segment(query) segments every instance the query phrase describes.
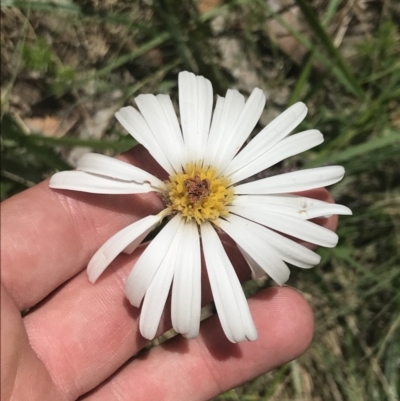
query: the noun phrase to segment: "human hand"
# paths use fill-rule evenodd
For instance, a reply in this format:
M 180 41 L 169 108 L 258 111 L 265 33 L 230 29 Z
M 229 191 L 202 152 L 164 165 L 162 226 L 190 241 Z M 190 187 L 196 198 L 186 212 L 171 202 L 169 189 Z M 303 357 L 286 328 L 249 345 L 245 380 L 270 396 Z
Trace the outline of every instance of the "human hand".
M 162 204 L 155 194 L 115 196 L 58 191 L 48 189 L 48 182 L 44 182 L 4 202 L 2 206 L 2 240 L 1 345 L 2 349 L 1 370 L 1 400 L 73 400 L 78 398 L 86 400 L 205 400 L 238 385 L 299 356 L 309 346 L 313 331 L 313 316 L 310 308 L 300 294 L 288 287 L 264 289 L 248 301 L 259 335 L 258 341 L 233 344 L 225 338 L 216 315 L 202 322 L 200 334 L 196 339 L 188 340 L 180 335 L 134 357 L 149 342 L 140 336 L 138 325 L 139 310 L 131 306 L 124 296 L 124 281 L 143 250 L 142 246 L 131 255 L 121 254 L 94 285 L 89 283 L 84 269 L 94 252 L 114 233 L 133 221 L 160 210 Z M 151 161 L 147 153 L 137 147 L 123 158 L 159 176 L 161 171 L 155 166 L 149 169 Z M 237 263 L 238 275 L 242 281 L 249 278 L 250 270 L 237 251 L 233 258 Z M 306 195 L 328 201 L 330 197 L 326 190 L 313 190 Z M 170 328 L 169 311 L 165 311 L 159 334 Z M 211 301 L 211 293 L 206 281 L 203 286 L 203 305 Z M 336 229 L 337 217 L 319 220 L 329 229 Z M 20 311 L 32 308 L 22 319 Z

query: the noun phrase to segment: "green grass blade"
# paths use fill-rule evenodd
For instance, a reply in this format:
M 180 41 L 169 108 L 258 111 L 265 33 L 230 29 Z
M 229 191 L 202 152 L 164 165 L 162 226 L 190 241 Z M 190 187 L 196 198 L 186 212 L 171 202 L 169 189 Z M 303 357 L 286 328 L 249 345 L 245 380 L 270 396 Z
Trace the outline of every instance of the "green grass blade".
M 311 52 L 307 57 L 299 77 L 289 99 L 288 106 L 289 106 L 295 103 L 300 100 L 303 91 L 308 82 L 309 77 L 312 69 L 312 65 L 314 58 L 314 52 Z
M 333 164 L 347 162 L 351 161 L 356 158 L 382 149 L 383 148 L 390 146 L 400 145 L 400 131 L 387 131 L 384 136 L 375 138 L 369 141 L 364 142 L 358 145 L 354 145 L 346 149 L 334 152 L 330 151 L 329 154 L 324 152 L 319 155 L 320 156 L 305 166 L 309 167 L 307 168 L 323 164 Z
M 323 18 L 322 19 L 322 24 L 325 28 L 328 25 L 334 16 L 341 2 L 341 0 L 330 0 L 328 5 L 327 10 Z
M 316 36 L 321 41 L 325 48 L 327 52 L 331 57 L 337 66 L 342 72 L 352 87 L 353 92 L 360 98 L 364 97 L 364 92 L 362 88 L 353 74 L 345 61 L 342 57 L 340 53 L 334 45 L 328 34 L 320 22 L 314 11 L 308 3 L 304 0 L 295 0 L 301 10 L 306 20 Z
M 36 145 L 49 145 L 54 146 L 77 147 L 87 147 L 91 148 L 95 150 L 112 150 L 116 152 L 124 152 L 137 145 L 137 142 L 133 138 L 129 138 L 123 139 L 119 141 L 113 141 L 90 139 L 86 140 L 82 139 L 67 137 L 56 138 L 52 137 L 43 136 L 43 135 L 34 134 L 29 136 L 29 140 Z
M 128 54 L 121 56 L 112 62 L 108 65 L 96 71 L 91 77 L 99 77 L 108 74 L 115 69 L 120 67 L 125 64 L 137 58 L 147 52 L 159 46 L 168 40 L 172 36 L 167 32 L 163 33 L 156 36 L 156 37 L 148 41 L 140 46 L 132 52 Z
M 303 35 L 295 29 L 287 22 L 276 12 L 266 3 L 261 3 L 274 18 L 305 47 L 314 53 L 316 59 L 322 63 L 328 71 L 330 71 L 347 90 L 357 96 L 358 96 L 357 92 L 354 88 L 352 84 L 348 79 L 341 69 L 329 58 L 324 54 Z

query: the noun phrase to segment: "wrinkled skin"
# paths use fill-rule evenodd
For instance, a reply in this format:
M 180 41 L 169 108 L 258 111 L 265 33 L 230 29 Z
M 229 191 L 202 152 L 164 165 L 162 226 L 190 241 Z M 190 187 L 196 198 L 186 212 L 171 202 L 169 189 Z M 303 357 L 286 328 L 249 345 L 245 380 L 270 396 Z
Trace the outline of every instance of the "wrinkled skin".
M 310 344 L 313 333 L 313 314 L 307 303 L 299 293 L 288 287 L 265 289 L 249 300 L 251 310 L 259 335 L 258 341 L 232 344 L 225 337 L 215 315 L 202 323 L 199 337 L 190 341 L 178 336 L 150 350 L 131 358 L 149 342 L 140 336 L 138 329 L 139 310 L 129 305 L 123 294 L 125 279 L 144 248 L 140 247 L 131 255 L 120 255 L 94 285 L 90 284 L 84 270 L 93 253 L 113 234 L 132 222 L 150 213 L 157 213 L 162 207 L 161 200 L 154 194 L 125 196 L 88 194 L 69 191 L 56 191 L 49 189 L 46 181 L 4 202 L 2 206 L 1 237 L 2 242 L 1 339 L 1 400 L 8 400 L 108 400 L 205 400 L 251 379 L 301 355 Z M 148 170 L 165 179 L 161 170 L 140 146 L 119 158 Z M 226 247 L 235 263 L 240 279 L 249 279 L 249 269 L 230 241 L 225 238 Z M 326 190 L 308 191 L 307 196 L 333 201 Z M 326 219 L 319 219 L 319 223 L 333 230 L 337 227 L 336 216 Z M 204 278 L 203 303 L 208 303 L 211 299 L 208 282 Z M 171 326 L 167 309 L 162 320 L 160 334 Z M 29 308 L 29 312 L 22 319 L 20 312 Z

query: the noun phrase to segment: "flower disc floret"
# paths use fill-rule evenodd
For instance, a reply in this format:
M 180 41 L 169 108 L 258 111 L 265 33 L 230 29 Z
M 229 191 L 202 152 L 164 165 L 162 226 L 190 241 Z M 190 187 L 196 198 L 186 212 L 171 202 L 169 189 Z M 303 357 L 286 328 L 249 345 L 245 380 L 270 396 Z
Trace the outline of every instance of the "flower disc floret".
M 199 166 L 194 163 L 189 163 L 184 167 L 184 172 L 171 175 L 167 183 L 168 190 L 167 203 L 172 212 L 179 212 L 189 221 L 193 219 L 199 224 L 209 220 L 212 221 L 222 217 L 227 217 L 229 213 L 226 206 L 233 201 L 234 195 L 233 187 L 230 187 L 230 180 L 223 176 L 218 175 L 216 169 L 209 167 L 203 167 Z

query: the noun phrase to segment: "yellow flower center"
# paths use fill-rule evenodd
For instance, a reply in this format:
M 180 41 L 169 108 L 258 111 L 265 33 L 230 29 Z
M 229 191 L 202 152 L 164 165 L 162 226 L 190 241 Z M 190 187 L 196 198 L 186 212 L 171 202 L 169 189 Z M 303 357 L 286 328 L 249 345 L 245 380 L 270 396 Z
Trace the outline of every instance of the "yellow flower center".
M 190 163 L 185 166 L 184 172 L 169 176 L 168 186 L 167 204 L 172 212 L 180 212 L 189 221 L 193 219 L 199 224 L 208 220 L 214 220 L 221 216 L 227 216 L 229 213 L 226 207 L 233 199 L 234 195 L 234 191 L 230 184 L 230 180 L 223 176 L 219 176 L 214 168 L 210 167 L 199 167 L 194 163 Z

